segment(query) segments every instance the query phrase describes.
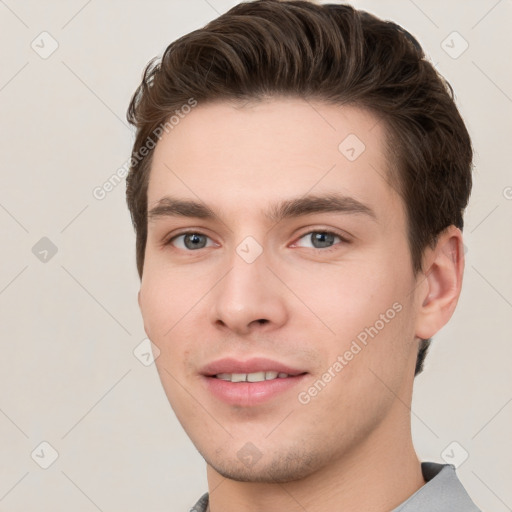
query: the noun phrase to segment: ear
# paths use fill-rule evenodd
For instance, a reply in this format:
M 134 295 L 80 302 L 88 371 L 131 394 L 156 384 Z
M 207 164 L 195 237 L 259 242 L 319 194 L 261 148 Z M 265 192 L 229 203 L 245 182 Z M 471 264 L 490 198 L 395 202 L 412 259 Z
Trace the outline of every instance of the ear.
M 138 306 L 139 304 L 139 308 L 142 312 L 141 303 L 141 295 L 140 288 L 137 295 Z
M 424 280 L 423 285 L 418 287 L 420 294 L 418 300 L 420 305 L 416 323 L 416 336 L 423 339 L 429 339 L 444 326 L 452 316 L 460 295 L 464 268 L 464 256 L 462 234 L 460 230 L 452 225 L 445 230 L 439 237 L 435 247 L 426 251 L 423 259 L 424 271 L 417 277 Z

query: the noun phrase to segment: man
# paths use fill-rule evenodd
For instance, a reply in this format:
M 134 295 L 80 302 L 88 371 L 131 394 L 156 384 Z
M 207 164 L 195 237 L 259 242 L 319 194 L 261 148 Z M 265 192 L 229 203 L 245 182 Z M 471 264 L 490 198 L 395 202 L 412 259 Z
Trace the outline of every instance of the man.
M 139 301 L 146 333 L 160 353 L 156 363 L 165 392 L 181 424 L 207 463 L 208 491 L 191 510 L 216 512 L 249 511 L 478 511 L 456 477 L 453 466 L 419 462 L 411 440 L 410 409 L 414 376 L 420 372 L 431 337 L 451 318 L 460 293 L 463 273 L 462 216 L 471 188 L 472 144 L 448 86 L 425 59 L 418 41 L 400 27 L 345 5 L 317 5 L 309 2 L 264 0 L 238 5 L 203 28 L 172 42 L 160 60 L 150 63 L 129 107 L 128 118 L 137 130 L 126 194 L 137 237 L 137 264 L 141 282 Z

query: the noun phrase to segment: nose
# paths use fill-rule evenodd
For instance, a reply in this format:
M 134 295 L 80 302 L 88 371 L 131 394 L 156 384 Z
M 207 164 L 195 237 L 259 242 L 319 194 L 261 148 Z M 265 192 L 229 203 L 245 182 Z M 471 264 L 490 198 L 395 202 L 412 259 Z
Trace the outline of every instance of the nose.
M 262 254 L 257 260 L 249 263 L 236 254 L 231 262 L 231 267 L 229 271 L 214 288 L 211 295 L 210 320 L 215 326 L 221 329 L 227 329 L 239 335 L 246 335 L 258 330 L 262 332 L 268 332 L 285 324 L 288 318 L 288 312 L 285 301 L 285 291 L 283 285 L 267 267 L 267 260 Z

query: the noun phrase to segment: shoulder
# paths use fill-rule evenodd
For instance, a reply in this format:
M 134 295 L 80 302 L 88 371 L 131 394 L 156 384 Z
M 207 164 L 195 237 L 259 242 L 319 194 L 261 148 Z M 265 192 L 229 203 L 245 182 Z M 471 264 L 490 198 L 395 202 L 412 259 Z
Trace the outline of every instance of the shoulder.
M 190 510 L 189 512 L 206 512 L 208 505 L 209 497 L 208 493 L 204 493 L 201 497 L 196 503 Z

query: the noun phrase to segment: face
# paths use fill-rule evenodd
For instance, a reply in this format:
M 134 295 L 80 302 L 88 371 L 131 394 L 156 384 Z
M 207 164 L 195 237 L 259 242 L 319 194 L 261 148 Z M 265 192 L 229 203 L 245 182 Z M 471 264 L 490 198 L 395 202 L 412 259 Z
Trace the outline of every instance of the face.
M 227 103 L 200 104 L 158 143 L 153 158 L 148 191 L 148 235 L 139 301 L 147 335 L 161 352 L 156 363 L 165 392 L 182 426 L 211 468 L 225 477 L 245 481 L 288 481 L 298 479 L 348 458 L 402 420 L 407 408 L 396 409 L 397 395 L 407 400 L 412 384 L 417 348 L 418 279 L 412 271 L 403 203 L 387 179 L 389 168 L 385 150 L 385 126 L 363 109 L 306 102 L 300 99 L 280 98 L 238 107 Z

